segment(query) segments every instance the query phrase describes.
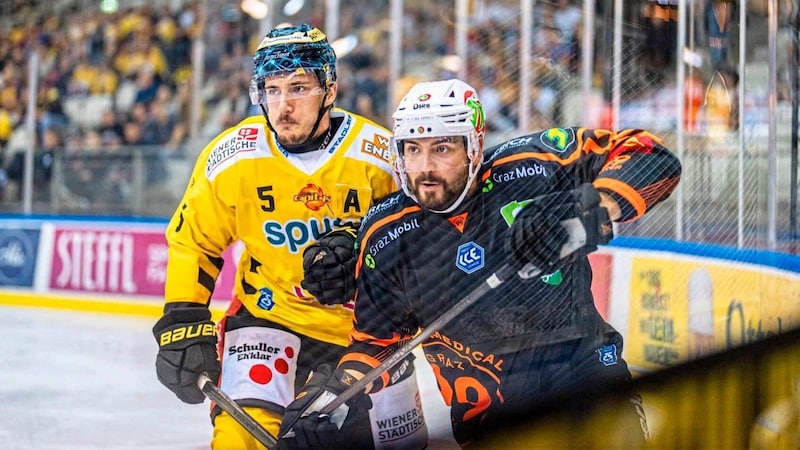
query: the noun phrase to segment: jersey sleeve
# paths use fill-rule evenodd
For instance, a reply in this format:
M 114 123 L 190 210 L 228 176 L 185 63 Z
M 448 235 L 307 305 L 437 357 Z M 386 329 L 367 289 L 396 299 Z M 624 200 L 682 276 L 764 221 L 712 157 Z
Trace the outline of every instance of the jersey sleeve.
M 634 220 L 668 197 L 680 180 L 681 174 L 681 164 L 677 157 L 663 145 L 661 139 L 646 131 L 630 129 L 616 133 L 605 130 L 577 129 L 579 150 L 588 163 L 590 171 L 595 178 L 591 181 L 597 189 L 609 193 L 619 204 L 622 214 L 618 221 L 624 222 Z
M 165 299 L 167 303 L 176 302 L 194 302 L 208 305 L 223 263 L 222 254 L 235 239 L 234 211 L 222 202 L 216 194 L 214 188 L 206 176 L 207 161 L 215 140 L 201 152 L 194 167 L 187 187 L 178 207 L 168 223 L 165 234 L 168 246 L 168 260 L 165 287 Z
M 655 205 L 667 198 L 678 183 L 681 176 L 681 164 L 677 157 L 664 146 L 660 138 L 646 131 L 635 129 L 628 129 L 617 132 L 602 129 L 574 128 L 553 128 L 513 139 L 487 150 L 492 170 L 499 170 L 501 166 L 526 167 L 545 165 L 548 169 L 536 168 L 554 176 L 550 189 L 561 190 L 571 190 L 583 183 L 591 182 L 599 190 L 607 192 L 620 205 L 622 216 L 616 221 L 625 222 L 638 218 Z

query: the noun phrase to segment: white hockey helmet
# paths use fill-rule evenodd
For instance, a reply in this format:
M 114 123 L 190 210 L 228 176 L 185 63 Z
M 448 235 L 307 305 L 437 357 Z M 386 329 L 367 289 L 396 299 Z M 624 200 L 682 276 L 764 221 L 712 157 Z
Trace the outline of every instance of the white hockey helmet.
M 390 145 L 390 151 L 404 191 L 410 197 L 419 202 L 410 190 L 408 183 L 408 175 L 403 160 L 402 143 L 403 139 L 456 136 L 465 136 L 467 157 L 469 161 L 468 178 L 460 197 L 445 210 L 432 212 L 447 213 L 458 207 L 465 197 L 479 169 L 480 159 L 475 157 L 482 153 L 485 130 L 485 115 L 475 88 L 458 79 L 428 82 L 421 82 L 414 85 L 401 101 L 393 115 L 393 135 Z

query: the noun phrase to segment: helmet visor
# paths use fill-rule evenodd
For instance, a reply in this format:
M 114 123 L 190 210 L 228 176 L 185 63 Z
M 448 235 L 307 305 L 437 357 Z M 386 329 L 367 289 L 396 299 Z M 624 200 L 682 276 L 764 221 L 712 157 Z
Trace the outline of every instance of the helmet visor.
M 253 105 L 278 103 L 282 101 L 297 100 L 324 94 L 325 90 L 319 85 L 319 81 L 314 68 L 297 68 L 290 71 L 274 72 L 265 76 L 251 79 L 249 90 L 250 100 Z
M 398 167 L 407 173 L 411 173 L 435 170 L 449 170 L 470 164 L 466 153 L 467 143 L 466 136 L 441 136 L 411 139 L 396 139 L 393 144 L 397 154 Z

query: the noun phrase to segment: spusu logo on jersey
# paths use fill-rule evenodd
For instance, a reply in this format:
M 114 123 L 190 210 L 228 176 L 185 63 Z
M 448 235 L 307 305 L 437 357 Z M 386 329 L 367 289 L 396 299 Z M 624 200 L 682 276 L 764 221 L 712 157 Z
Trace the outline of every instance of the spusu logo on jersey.
M 322 188 L 310 183 L 301 189 L 299 193 L 293 196 L 293 201 L 304 203 L 307 208 L 314 211 L 317 211 L 325 205 L 330 202 L 331 198 L 330 196 L 325 194 Z

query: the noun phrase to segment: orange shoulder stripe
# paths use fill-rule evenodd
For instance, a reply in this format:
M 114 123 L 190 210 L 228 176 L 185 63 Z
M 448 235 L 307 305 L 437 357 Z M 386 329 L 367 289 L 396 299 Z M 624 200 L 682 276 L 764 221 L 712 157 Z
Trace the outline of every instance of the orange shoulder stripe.
M 339 365 L 346 362 L 356 362 L 364 364 L 374 369 L 380 365 L 380 361 L 368 355 L 361 353 L 347 353 L 339 360 Z M 385 371 L 381 374 L 382 386 L 387 386 L 390 380 L 388 372 Z
M 646 209 L 646 201 L 634 188 L 627 184 L 618 180 L 607 178 L 598 178 L 593 181 L 593 185 L 598 189 L 606 189 L 618 194 L 627 200 L 632 206 L 636 212 L 636 217 L 638 217 L 645 213 Z
M 378 339 L 371 335 L 357 330 L 353 328 L 350 333 L 350 339 L 355 341 L 362 342 L 367 342 L 374 343 L 374 345 L 381 347 L 385 347 L 393 345 L 399 342 L 401 339 L 400 334 L 394 333 L 392 337 L 387 339 Z

